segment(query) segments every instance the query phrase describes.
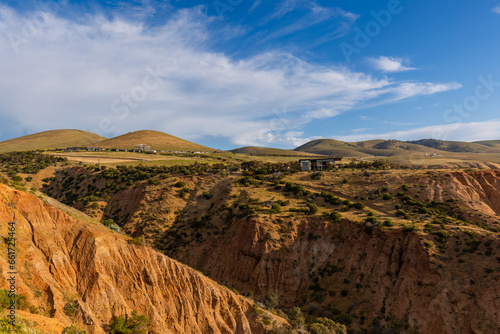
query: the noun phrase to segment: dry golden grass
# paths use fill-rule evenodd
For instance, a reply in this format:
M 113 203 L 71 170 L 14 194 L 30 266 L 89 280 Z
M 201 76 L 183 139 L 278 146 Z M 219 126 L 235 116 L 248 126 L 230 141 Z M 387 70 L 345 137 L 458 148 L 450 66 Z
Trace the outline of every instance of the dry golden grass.
M 215 149 L 193 143 L 171 135 L 158 131 L 142 130 L 129 133 L 100 142 L 98 147 L 107 148 L 134 149 L 137 144 L 145 144 L 151 147 L 152 150 L 173 151 L 190 151 L 211 152 Z
M 0 152 L 19 151 L 43 150 L 72 147 L 82 147 L 95 145 L 106 138 L 100 136 L 89 132 L 78 130 L 68 129 L 70 130 L 55 130 L 42 132 L 29 135 L 0 142 Z

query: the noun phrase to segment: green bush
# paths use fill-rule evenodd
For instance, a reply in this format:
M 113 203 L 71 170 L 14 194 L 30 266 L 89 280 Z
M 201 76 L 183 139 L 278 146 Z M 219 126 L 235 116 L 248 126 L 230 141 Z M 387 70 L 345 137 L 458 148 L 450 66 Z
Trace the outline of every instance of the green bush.
M 275 213 L 273 214 L 280 213 L 281 213 L 281 205 L 280 205 L 277 203 L 273 203 L 270 210 L 267 212 L 271 213 Z
M 269 309 L 273 309 L 277 307 L 279 303 L 279 300 L 277 295 L 273 293 L 266 295 L 264 302 L 263 302 L 265 306 Z
M 210 192 L 206 191 L 204 191 L 202 195 L 205 199 L 211 199 L 213 196 Z
M 87 334 L 87 331 L 79 328 L 74 324 L 70 325 L 72 326 L 66 327 L 65 327 L 62 333 L 63 334 Z
M 141 236 L 139 237 L 133 238 L 128 240 L 128 243 L 131 244 L 139 246 L 141 246 L 145 244 L 145 241 L 143 237 Z
M 313 215 L 317 213 L 318 211 L 318 210 L 317 206 L 311 203 L 306 203 L 306 204 L 308 208 L 307 214 L 309 215 Z
M 355 202 L 357 203 L 353 203 L 352 206 L 356 209 L 361 210 L 365 208 L 367 206 L 364 203 L 360 202 Z
M 185 196 L 191 192 L 191 189 L 190 189 L 186 187 L 182 188 L 180 192 L 179 193 L 179 194 L 181 198 L 185 198 Z
M 395 223 L 393 221 L 389 220 L 385 220 L 384 222 L 384 226 L 395 226 Z
M 66 315 L 71 317 L 75 315 L 76 309 L 76 305 L 74 303 L 70 302 L 69 302 L 67 303 L 66 303 L 63 309 L 63 310 Z
M 119 316 L 110 323 L 110 334 L 146 334 L 148 331 L 150 323 L 148 319 L 143 315 L 138 315 L 136 310 L 134 310 L 131 316 L 126 318 L 121 316 Z
M 347 330 L 345 326 L 341 324 L 337 323 L 330 319 L 326 318 L 317 318 L 313 324 L 309 326 L 309 333 L 312 334 L 347 334 Z
M 180 188 L 185 187 L 186 185 L 186 183 L 182 181 L 180 181 L 176 183 L 175 182 L 174 186 Z

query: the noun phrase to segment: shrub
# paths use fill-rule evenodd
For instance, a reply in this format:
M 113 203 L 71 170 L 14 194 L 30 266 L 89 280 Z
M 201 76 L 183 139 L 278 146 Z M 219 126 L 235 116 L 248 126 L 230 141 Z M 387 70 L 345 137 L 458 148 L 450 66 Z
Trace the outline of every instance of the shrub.
M 404 191 L 408 191 L 410 188 L 410 186 L 406 184 L 405 183 L 402 187 L 402 188 Z
M 309 215 L 313 215 L 317 213 L 318 211 L 318 210 L 317 206 L 311 203 L 306 203 L 306 204 L 308 208 L 307 214 Z
M 263 302 L 266 307 L 270 309 L 273 309 L 277 307 L 279 303 L 279 300 L 277 295 L 273 293 L 266 295 L 264 302 Z
M 281 211 L 281 206 L 277 203 L 273 203 L 270 210 L 269 209 L 269 213 L 280 213 Z
M 337 323 L 330 319 L 326 318 L 317 318 L 313 324 L 309 326 L 309 333 L 312 334 L 347 334 L 347 330 L 345 326 L 341 324 Z
M 128 240 L 128 243 L 131 244 L 139 246 L 141 246 L 145 244 L 145 241 L 143 237 L 141 236 L 139 237 L 133 238 Z
M 286 311 L 286 315 L 287 314 L 290 321 L 292 328 L 297 328 L 305 323 L 305 319 L 301 310 L 299 307 L 294 307 Z
M 127 318 L 120 316 L 113 320 L 110 324 L 110 334 L 147 334 L 149 327 L 149 320 L 143 315 L 138 315 L 136 310 L 134 310 L 131 316 Z
M 360 202 L 355 202 L 357 203 L 353 203 L 352 206 L 356 209 L 361 210 L 365 208 L 367 206 L 364 203 Z
M 71 317 L 74 316 L 74 315 L 76 311 L 76 305 L 74 303 L 70 302 L 69 302 L 64 306 L 63 310 L 66 315 Z
M 207 199 L 211 199 L 213 196 L 210 192 L 206 191 L 204 191 L 202 195 L 203 197 Z
M 316 172 L 312 174 L 311 177 L 314 180 L 318 180 L 322 178 L 323 174 L 322 172 Z
M 384 226 L 395 226 L 395 223 L 393 221 L 389 220 L 385 220 L 384 222 Z
M 180 181 L 176 183 L 175 182 L 174 186 L 180 188 L 182 188 L 186 186 L 186 183 L 182 181 Z
M 390 193 L 385 193 L 382 198 L 384 199 L 382 200 L 388 200 L 392 199 L 392 195 L 388 194 Z
M 182 188 L 180 192 L 179 193 L 179 194 L 181 198 L 185 198 L 185 196 L 191 192 L 191 189 L 190 189 L 186 187 Z
M 74 324 L 70 325 L 72 326 L 66 327 L 64 328 L 62 334 L 87 334 L 87 331 L 79 328 Z
M 335 211 L 334 210 L 331 214 L 330 212 L 330 218 L 331 218 L 333 222 L 340 222 L 342 217 L 342 216 L 339 212 Z

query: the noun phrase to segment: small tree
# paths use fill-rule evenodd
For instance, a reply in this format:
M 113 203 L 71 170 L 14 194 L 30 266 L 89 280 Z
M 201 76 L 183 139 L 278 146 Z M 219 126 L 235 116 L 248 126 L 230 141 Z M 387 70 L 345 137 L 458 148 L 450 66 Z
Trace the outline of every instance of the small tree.
M 62 333 L 63 334 L 87 334 L 87 331 L 79 328 L 74 324 L 70 325 L 72 326 L 66 327 L 65 327 Z
M 110 324 L 110 334 L 147 334 L 150 323 L 148 319 L 143 315 L 138 315 L 136 310 L 134 310 L 131 316 L 126 318 L 122 316 L 119 316 L 113 320 Z
M 277 307 L 279 303 L 279 300 L 277 295 L 273 293 L 266 295 L 264 302 L 263 302 L 266 307 L 270 309 L 273 309 Z

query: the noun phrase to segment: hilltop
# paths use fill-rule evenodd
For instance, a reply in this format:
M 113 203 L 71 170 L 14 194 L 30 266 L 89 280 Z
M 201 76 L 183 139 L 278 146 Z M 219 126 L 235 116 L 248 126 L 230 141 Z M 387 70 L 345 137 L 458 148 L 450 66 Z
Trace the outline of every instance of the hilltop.
M 487 146 L 489 147 L 498 148 L 500 149 L 500 140 L 491 140 L 489 141 L 477 141 L 473 143 L 475 143 Z
M 388 157 L 408 153 L 437 154 L 443 154 L 443 151 L 441 151 L 415 144 L 402 142 L 397 140 L 375 140 L 356 142 L 346 142 L 330 139 L 318 139 L 307 143 L 295 149 L 297 151 L 345 157 L 360 157 L 381 156 Z
M 500 150 L 493 150 L 495 141 L 487 142 L 473 142 L 473 143 L 457 141 L 449 141 L 434 139 L 420 139 L 422 140 L 408 141 L 407 143 L 415 144 L 449 152 L 453 152 L 486 153 L 499 153 Z M 483 144 L 481 143 L 492 143 L 491 146 Z M 500 148 L 500 140 L 497 147 Z
M 173 151 L 190 151 L 213 152 L 214 149 L 191 142 L 159 131 L 147 130 L 141 130 L 139 131 L 132 132 L 99 142 L 99 147 L 105 148 L 134 149 L 137 144 L 145 144 L 151 147 L 152 150 Z
M 64 130 L 53 130 L 33 134 L 0 142 L 0 152 L 40 150 L 46 150 L 63 149 L 69 147 L 94 147 L 124 149 L 134 149 L 137 144 L 145 144 L 151 147 L 152 150 L 175 151 L 190 151 L 213 152 L 214 149 L 185 140 L 162 132 L 149 130 L 144 130 L 132 132 L 109 139 L 90 132 L 79 130 L 70 129 Z
M 60 130 L 52 130 L 28 135 L 0 142 L 0 152 L 19 151 L 42 150 L 54 149 L 70 147 L 80 147 L 93 146 L 106 139 L 106 138 L 90 132 L 73 129 L 62 129 Z

